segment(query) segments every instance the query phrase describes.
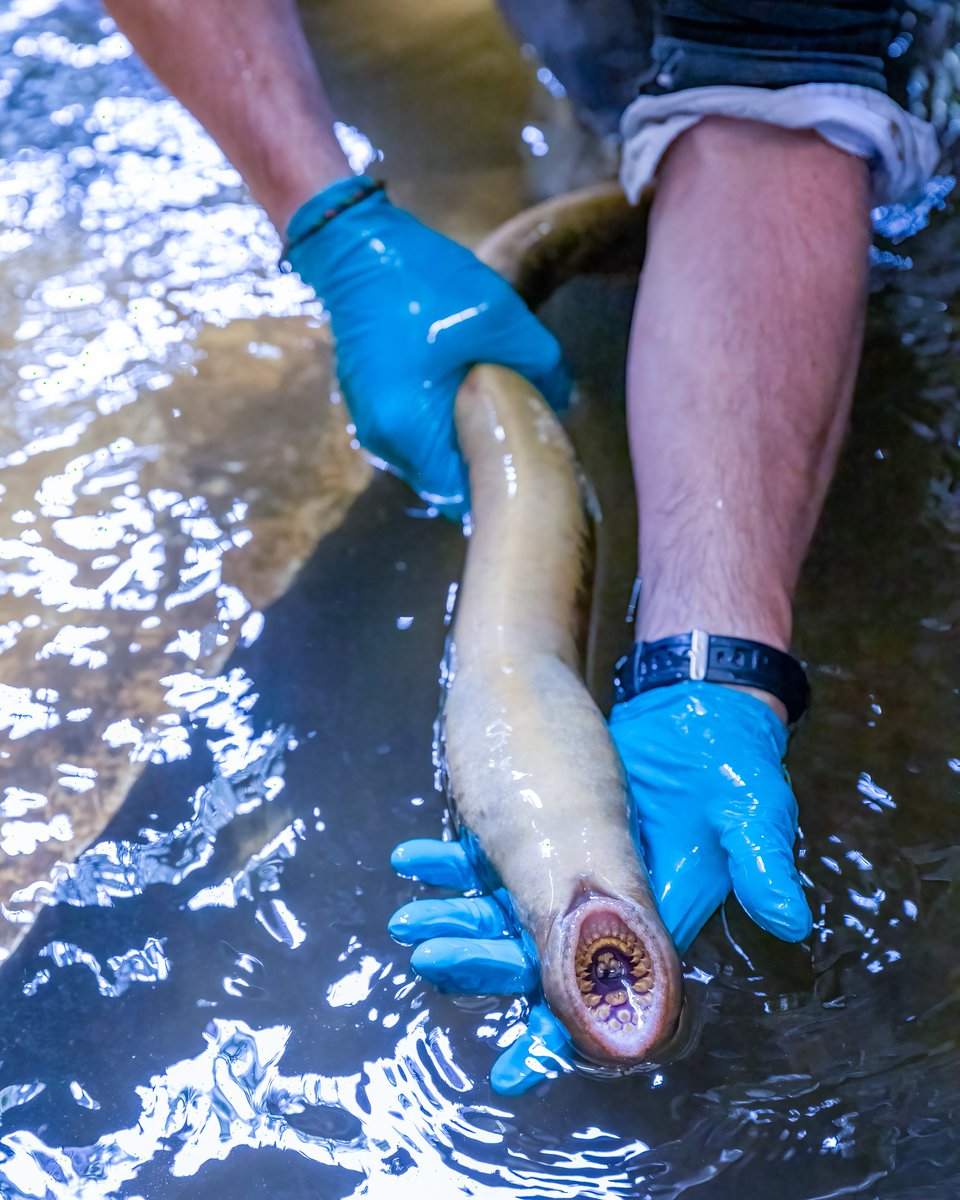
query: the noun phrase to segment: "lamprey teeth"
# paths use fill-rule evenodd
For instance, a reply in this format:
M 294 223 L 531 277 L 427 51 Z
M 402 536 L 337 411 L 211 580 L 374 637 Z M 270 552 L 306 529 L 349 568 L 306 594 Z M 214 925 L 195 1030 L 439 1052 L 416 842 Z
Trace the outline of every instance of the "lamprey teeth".
M 616 915 L 599 914 L 586 920 L 581 928 L 581 938 L 574 956 L 574 977 L 585 1008 L 591 1016 L 606 1024 L 606 1031 L 622 1038 L 631 1037 L 631 1030 L 642 1024 L 654 998 L 654 977 L 651 959 L 643 942 Z
M 604 950 L 596 956 L 593 966 L 595 978 L 602 979 L 619 978 L 625 973 L 625 966 L 621 957 L 609 950 Z

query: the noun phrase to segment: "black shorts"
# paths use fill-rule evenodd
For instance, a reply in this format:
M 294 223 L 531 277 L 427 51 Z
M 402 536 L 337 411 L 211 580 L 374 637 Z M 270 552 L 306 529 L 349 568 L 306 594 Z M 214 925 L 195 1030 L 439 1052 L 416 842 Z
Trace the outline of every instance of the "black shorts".
M 901 20 L 900 6 L 887 0 L 570 0 L 499 0 L 502 11 L 521 39 L 533 45 L 544 64 L 554 73 L 573 101 L 599 128 L 614 129 L 624 108 L 640 93 L 657 93 L 717 84 L 776 87 L 815 82 L 848 83 L 888 91 L 888 50 Z

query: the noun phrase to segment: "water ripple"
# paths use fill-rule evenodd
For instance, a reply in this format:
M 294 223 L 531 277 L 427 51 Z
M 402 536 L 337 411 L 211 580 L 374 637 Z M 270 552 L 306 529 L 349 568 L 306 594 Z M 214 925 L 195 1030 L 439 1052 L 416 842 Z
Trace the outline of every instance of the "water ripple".
M 107 1200 L 156 1158 L 170 1156 L 170 1175 L 192 1177 L 208 1162 L 223 1160 L 236 1149 L 269 1147 L 361 1176 L 351 1197 L 419 1197 L 426 1186 L 436 1195 L 468 1194 L 482 1200 L 509 1194 L 518 1198 L 606 1200 L 638 1194 L 635 1187 L 660 1173 L 651 1165 L 648 1145 L 636 1140 L 625 1144 L 596 1126 L 574 1133 L 574 1150 L 547 1149 L 542 1163 L 510 1148 L 511 1113 L 494 1107 L 462 1101 L 473 1086 L 456 1066 L 448 1040 L 436 1029 L 428 1030 L 425 1015 L 413 1021 L 397 1041 L 395 1054 L 365 1062 L 359 1072 L 341 1076 L 310 1072 L 286 1075 L 280 1067 L 292 1031 L 283 1025 L 256 1029 L 241 1021 L 215 1019 L 205 1030 L 206 1049 L 194 1058 L 178 1062 L 137 1089 L 142 1109 L 136 1124 L 101 1135 L 93 1145 L 60 1149 L 21 1129 L 0 1138 L 6 1158 L 0 1165 L 0 1176 L 12 1200 L 38 1197 Z M 708 1156 L 694 1174 L 656 1191 L 657 1196 L 676 1196 L 691 1185 L 714 1177 L 740 1155 L 722 1151 Z M 348 1134 L 338 1138 L 309 1132 L 308 1113 L 319 1109 L 348 1118 Z

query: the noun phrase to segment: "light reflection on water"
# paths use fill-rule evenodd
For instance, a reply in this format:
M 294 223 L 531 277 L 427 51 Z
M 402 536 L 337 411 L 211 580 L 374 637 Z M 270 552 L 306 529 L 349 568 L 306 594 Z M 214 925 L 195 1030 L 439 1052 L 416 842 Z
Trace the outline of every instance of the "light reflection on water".
M 252 1028 L 241 1021 L 213 1020 L 204 1032 L 207 1048 L 195 1057 L 174 1064 L 138 1089 L 141 1111 L 135 1125 L 101 1138 L 93 1145 L 62 1150 L 23 1130 L 2 1140 L 11 1156 L 4 1165 L 5 1178 L 18 1195 L 94 1199 L 116 1195 L 127 1182 L 135 1181 L 142 1165 L 159 1156 L 169 1156 L 169 1173 L 175 1177 L 192 1177 L 209 1161 L 221 1161 L 240 1147 L 277 1149 L 362 1177 L 351 1197 L 420 1197 L 427 1186 L 437 1195 L 469 1194 L 481 1199 L 508 1193 L 519 1198 L 580 1196 L 593 1200 L 633 1195 L 639 1177 L 628 1167 L 649 1148 L 642 1142 L 608 1148 L 609 1135 L 594 1127 L 575 1135 L 587 1148 L 548 1152 L 543 1173 L 522 1154 L 504 1155 L 512 1114 L 496 1107 L 461 1103 L 471 1084 L 457 1069 L 448 1039 L 436 1031 L 428 1034 L 422 1017 L 413 1020 L 398 1040 L 393 1056 L 365 1062 L 361 1072 L 343 1077 L 314 1073 L 287 1075 L 280 1071 L 291 1030 L 285 1027 Z M 338 1138 L 309 1132 L 309 1110 L 336 1110 L 350 1134 Z M 9 1106 L 26 1104 L 38 1094 L 37 1085 L 24 1084 L 13 1093 Z M 463 1151 L 471 1151 L 469 1192 L 463 1193 Z M 483 1161 L 499 1149 L 501 1162 Z
M 0 729 L 8 733 L 0 895 L 12 925 L 0 931 L 0 950 L 30 921 L 33 901 L 52 890 L 43 877 L 97 835 L 144 764 L 179 761 L 189 754 L 188 728 L 206 727 L 217 777 L 233 775 L 262 749 L 249 719 L 256 692 L 239 667 L 217 674 L 233 647 L 251 645 L 263 630 L 262 608 L 282 589 L 323 532 L 336 524 L 367 481 L 368 469 L 351 450 L 338 413 L 329 403 L 329 358 L 315 303 L 295 278 L 276 272 L 277 237 L 259 211 L 244 200 L 236 173 L 183 110 L 148 81 L 111 23 L 90 3 L 51 5 L 20 3 L 4 17 L 0 49 L 6 119 L 0 129 L 0 270 L 0 375 L 8 401 L 0 419 L 2 604 L 0 626 L 5 668 L 0 690 Z
M 805 584 L 798 625 L 817 681 L 818 710 L 798 738 L 792 762 L 806 828 L 802 859 L 818 921 L 811 954 L 769 944 L 732 909 L 703 933 L 686 966 L 704 1029 L 695 1055 L 617 1084 L 576 1076 L 506 1107 L 485 1085 L 494 1050 L 515 1036 L 519 1003 L 435 996 L 414 979 L 384 931 L 387 914 L 410 893 L 385 866 L 394 842 L 440 829 L 438 806 L 430 801 L 430 731 L 446 602 L 459 567 L 459 541 L 381 479 L 373 489 L 329 398 L 328 349 L 316 305 L 293 278 L 276 273 L 277 240 L 215 148 L 180 108 L 143 77 L 125 42 L 88 0 L 13 0 L 0 23 L 0 379 L 8 402 L 0 419 L 0 649 L 0 828 L 4 1014 L 0 1074 L 0 1194 L 13 1198 L 252 1194 L 323 1196 L 709 1197 L 862 1195 L 893 1200 L 949 1195 L 960 1187 L 956 849 L 944 817 L 957 803 L 956 604 L 958 404 L 955 331 L 946 304 L 957 288 L 954 222 L 940 220 L 910 248 L 914 270 L 881 275 L 854 434 Z M 603 398 L 619 394 L 629 287 L 581 285 L 551 309 L 586 392 L 573 426 L 608 515 L 630 507 L 621 418 Z M 630 584 L 632 529 L 611 528 L 610 634 Z M 565 124 L 515 113 L 516 143 L 543 125 L 539 166 L 563 152 Z M 359 163 L 373 148 L 347 125 L 340 134 Z M 407 31 L 426 40 L 437 1 Z M 945 127 L 957 116 L 940 89 L 935 105 Z M 559 106 L 562 90 L 548 73 L 539 81 Z

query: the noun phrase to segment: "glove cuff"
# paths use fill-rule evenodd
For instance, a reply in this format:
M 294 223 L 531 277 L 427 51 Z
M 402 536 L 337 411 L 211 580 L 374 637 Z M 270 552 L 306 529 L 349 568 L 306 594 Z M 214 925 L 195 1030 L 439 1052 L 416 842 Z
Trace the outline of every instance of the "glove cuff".
M 627 701 L 648 690 L 688 680 L 749 686 L 771 693 L 785 705 L 790 726 L 796 723 L 809 707 L 810 689 L 803 666 L 796 658 L 768 645 L 741 638 L 709 634 L 702 629 L 650 642 L 640 642 L 616 664 L 615 683 L 618 701 Z
M 375 194 L 384 190 L 385 184 L 381 181 L 375 181 L 365 174 L 339 180 L 325 188 L 301 206 L 294 214 L 289 224 L 281 258 L 281 264 L 288 263 L 291 254 L 305 241 L 327 225 L 334 218 Z

